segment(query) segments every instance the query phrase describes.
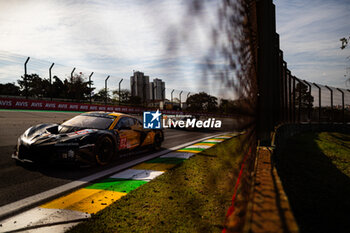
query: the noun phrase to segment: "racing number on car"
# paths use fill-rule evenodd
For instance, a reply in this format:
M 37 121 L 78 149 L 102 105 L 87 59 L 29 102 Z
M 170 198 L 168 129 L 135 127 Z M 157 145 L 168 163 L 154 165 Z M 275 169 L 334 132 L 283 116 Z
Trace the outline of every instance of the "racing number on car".
M 122 137 L 121 139 L 120 137 L 120 142 L 119 149 L 122 149 L 127 148 L 127 137 Z

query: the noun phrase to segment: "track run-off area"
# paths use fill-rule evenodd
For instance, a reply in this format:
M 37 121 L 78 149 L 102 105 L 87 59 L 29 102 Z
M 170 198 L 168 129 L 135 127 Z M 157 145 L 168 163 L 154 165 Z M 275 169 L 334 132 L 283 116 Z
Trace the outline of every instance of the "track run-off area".
M 29 126 L 42 123 L 60 123 L 79 114 L 75 112 L 51 112 L 29 111 L 8 111 L 2 110 L 0 114 L 0 154 L 1 158 L 0 185 L 0 231 L 17 231 L 18 229 L 34 231 L 47 230 L 47 227 L 52 227 L 60 232 L 63 230 L 62 226 L 68 227 L 93 213 L 110 204 L 127 193 L 130 188 L 144 183 L 161 174 L 179 161 L 186 159 L 193 154 L 207 148 L 216 143 L 202 142 L 206 140 L 224 140 L 225 136 L 233 136 L 229 132 L 233 132 L 238 123 L 235 119 L 223 119 L 222 129 L 212 130 L 190 130 L 164 129 L 165 140 L 162 146 L 162 150 L 158 152 L 143 151 L 123 158 L 107 166 L 99 167 L 82 167 L 42 166 L 19 166 L 10 158 L 18 138 Z M 116 184 L 112 187 L 120 187 L 113 191 L 103 190 L 105 196 L 111 192 L 112 197 L 107 200 L 96 198 L 96 207 L 90 210 L 69 208 L 54 205 L 50 207 L 49 201 L 78 188 L 79 196 L 89 195 L 91 191 L 97 193 L 92 195 L 101 195 L 99 189 L 94 188 L 93 180 L 106 178 L 111 179 L 129 179 L 136 177 L 132 184 L 120 185 Z M 40 211 L 44 208 L 36 222 L 44 226 L 38 228 L 32 225 L 36 221 L 30 217 L 35 213 L 29 211 Z M 68 194 L 68 199 L 64 201 L 67 206 L 74 206 L 70 201 L 73 194 Z M 65 215 L 57 216 L 57 212 L 68 212 L 74 215 Z M 17 220 L 12 221 L 15 216 L 18 216 Z M 104 185 L 100 184 L 98 186 L 103 189 Z M 133 169 L 125 170 L 125 169 L 135 166 Z M 16 215 L 6 220 L 10 215 Z M 21 217 L 14 214 L 20 214 L 24 215 Z M 85 199 L 90 203 L 94 201 Z M 58 229 L 55 225 L 61 225 Z M 63 225 L 58 222 L 64 221 Z M 184 147 L 186 151 L 181 151 Z M 86 187 L 81 189 L 78 187 Z M 43 204 L 43 207 L 38 207 Z

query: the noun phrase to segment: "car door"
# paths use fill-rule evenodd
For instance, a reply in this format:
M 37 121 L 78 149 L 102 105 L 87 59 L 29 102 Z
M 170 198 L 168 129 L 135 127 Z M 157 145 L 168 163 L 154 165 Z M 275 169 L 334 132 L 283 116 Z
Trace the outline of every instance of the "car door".
M 139 146 L 140 140 L 140 134 L 137 130 L 138 127 L 136 126 L 134 121 L 133 118 L 127 117 L 121 117 L 118 121 L 115 127 L 115 130 L 117 130 L 119 134 L 120 139 L 119 148 L 120 150 L 127 149 L 131 150 Z
M 127 117 L 121 117 L 118 121 L 114 128 L 118 133 L 119 135 L 119 150 L 129 149 L 131 145 L 130 139 L 131 129 L 129 121 Z
M 130 149 L 132 149 L 139 146 L 140 144 L 140 128 L 138 124 L 136 124 L 136 120 L 135 119 L 131 117 L 127 117 L 128 119 L 129 124 L 131 129 L 131 131 L 129 135 L 130 139 Z
M 143 129 L 143 126 L 141 121 L 137 119 L 133 119 L 135 120 L 135 124 L 138 126 L 138 130 L 140 133 L 140 140 L 141 146 L 144 146 L 148 145 L 153 144 L 154 136 L 154 132 L 152 130 L 148 129 Z

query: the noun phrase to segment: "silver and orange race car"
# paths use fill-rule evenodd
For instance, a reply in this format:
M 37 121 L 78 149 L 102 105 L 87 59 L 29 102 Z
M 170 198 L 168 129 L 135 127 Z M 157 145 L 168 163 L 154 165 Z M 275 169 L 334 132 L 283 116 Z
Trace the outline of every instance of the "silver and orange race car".
M 77 116 L 60 124 L 40 124 L 29 128 L 18 138 L 18 142 L 15 151 L 12 155 L 12 158 L 20 162 L 76 162 L 95 163 L 101 165 L 106 165 L 114 158 L 129 151 L 147 147 L 152 149 L 159 150 L 164 139 L 163 131 L 159 129 L 144 129 L 140 120 L 133 116 L 121 113 L 99 112 L 87 112 Z

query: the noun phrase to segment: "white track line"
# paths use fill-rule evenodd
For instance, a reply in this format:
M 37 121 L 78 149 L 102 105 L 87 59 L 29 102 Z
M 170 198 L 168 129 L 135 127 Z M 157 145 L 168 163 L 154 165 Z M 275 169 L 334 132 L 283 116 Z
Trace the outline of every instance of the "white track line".
M 142 180 L 149 181 L 164 173 L 163 171 L 144 170 L 132 169 L 128 169 L 123 171 L 122 171 L 115 174 L 109 177 L 110 178 L 131 179 L 134 180 Z

